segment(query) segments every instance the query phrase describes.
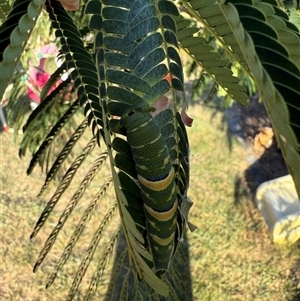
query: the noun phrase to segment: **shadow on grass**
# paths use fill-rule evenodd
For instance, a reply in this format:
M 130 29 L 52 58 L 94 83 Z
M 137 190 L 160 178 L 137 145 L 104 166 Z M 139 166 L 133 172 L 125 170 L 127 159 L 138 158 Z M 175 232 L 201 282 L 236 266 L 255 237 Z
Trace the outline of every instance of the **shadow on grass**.
M 258 186 L 266 181 L 272 180 L 289 174 L 284 160 L 280 151 L 277 146 L 273 142 L 273 144 L 270 148 L 266 149 L 262 156 L 258 159 L 254 161 L 244 173 L 244 179 L 246 184 L 249 189 L 253 199 L 254 199 L 255 193 Z
M 150 300 L 157 301 L 155 300 L 164 301 L 174 300 L 187 301 L 193 301 L 192 283 L 191 279 L 188 241 L 186 235 L 184 235 L 184 242 L 181 243 L 173 259 L 168 273 L 167 274 L 167 278 L 172 288 L 178 297 L 178 299 L 159 297 L 159 300 L 155 297 L 148 298 L 149 288 L 142 284 L 144 298 L 143 300 L 152 301 Z M 129 259 L 127 254 L 117 277 L 111 276 L 109 287 L 113 289 L 112 296 L 109 300 L 114 301 L 120 300 L 123 284 L 130 265 Z M 119 238 L 116 254 L 114 260 L 113 270 L 115 270 L 119 263 L 119 259 L 126 248 L 126 240 L 123 231 Z M 135 301 L 134 289 L 133 288 L 136 282 L 137 275 L 135 273 L 131 273 L 128 283 L 129 283 L 127 299 L 125 299 Z

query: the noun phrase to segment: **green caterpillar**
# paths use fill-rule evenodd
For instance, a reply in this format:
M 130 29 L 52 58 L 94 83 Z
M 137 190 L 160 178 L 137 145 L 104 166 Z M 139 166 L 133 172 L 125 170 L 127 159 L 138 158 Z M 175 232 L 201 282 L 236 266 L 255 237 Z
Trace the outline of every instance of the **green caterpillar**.
M 178 204 L 175 181 L 175 172 L 171 162 L 169 152 L 159 127 L 154 121 L 151 115 L 144 110 L 136 109 L 127 114 L 122 116 L 120 123 L 126 130 L 128 143 L 129 143 L 135 164 L 139 182 L 140 183 L 147 229 L 150 249 L 153 256 L 154 269 L 158 275 L 168 270 L 171 259 L 175 251 L 175 243 L 177 226 Z

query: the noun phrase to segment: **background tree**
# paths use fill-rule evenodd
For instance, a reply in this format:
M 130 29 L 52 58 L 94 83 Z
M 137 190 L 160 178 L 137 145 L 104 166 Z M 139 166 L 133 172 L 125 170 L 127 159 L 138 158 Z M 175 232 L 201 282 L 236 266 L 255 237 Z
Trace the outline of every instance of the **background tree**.
M 158 125 L 165 142 L 154 150 L 158 153 L 166 146 L 169 153 L 168 158 L 174 171 L 175 187 L 179 210 L 175 243 L 181 239 L 191 203 L 187 195 L 189 179 L 188 142 L 184 124 L 189 125 L 190 119 L 184 114 L 187 105 L 184 95 L 184 81 L 182 64 L 179 51 L 183 51 L 233 99 L 246 106 L 248 97 L 231 68 L 237 67 L 255 81 L 273 126 L 277 139 L 299 195 L 300 191 L 300 157 L 299 153 L 300 125 L 299 121 L 300 47 L 298 2 L 284 1 L 212 1 L 120 0 L 84 1 L 77 12 L 67 13 L 57 1 L 30 0 L 4 1 L 0 11 L 3 22 L 1 26 L 0 65 L 0 93 L 2 97 L 31 35 L 45 4 L 55 35 L 59 40 L 60 56 L 64 62 L 51 76 L 40 95 L 41 103 L 29 117 L 24 127 L 24 136 L 20 148 L 20 156 L 24 156 L 28 147 L 33 154 L 27 173 L 30 174 L 36 164 L 47 162 L 45 185 L 41 188 L 40 196 L 55 176 L 88 126 L 92 129 L 92 137 L 80 155 L 74 159 L 37 223 L 31 237 L 36 235 L 47 219 L 63 192 L 68 187 L 78 168 L 96 146 L 104 143 L 105 148 L 62 213 L 59 223 L 55 226 L 39 256 L 35 268 L 37 269 L 55 242 L 56 237 L 104 161 L 109 159 L 112 176 L 106 182 L 84 213 L 50 279 L 48 285 L 52 283 L 69 256 L 98 200 L 105 191 L 110 182 L 114 183 L 117 202 L 103 219 L 86 253 L 69 293 L 68 300 L 72 299 L 97 247 L 103 230 L 118 207 L 127 244 L 127 251 L 133 263 L 124 280 L 122 292 L 126 293 L 131 273 L 138 275 L 144 282 L 135 282 L 133 294 L 137 298 L 159 298 L 158 295 L 178 299 L 173 283 L 176 283 L 176 271 L 163 276 L 154 273 L 155 255 L 148 243 L 155 231 L 151 233 L 149 226 L 151 217 L 144 214 L 141 197 L 140 179 L 147 176 L 135 168 L 137 159 L 143 162 L 147 159 L 132 152 L 132 145 L 126 142 L 126 114 L 152 110 L 149 106 L 156 106 L 158 114 L 153 118 L 148 116 L 149 128 L 135 136 L 141 148 L 148 144 L 147 136 L 155 132 L 153 123 Z M 47 156 L 57 136 L 73 122 L 75 116 L 79 122 L 70 139 L 65 142 L 60 153 L 54 159 Z M 87 293 L 87 299 L 93 295 L 105 266 L 105 256 L 98 266 Z M 76 91 L 77 97 L 62 107 L 63 93 L 69 86 Z M 118 237 L 118 230 L 106 247 L 106 255 L 110 253 Z M 208 36 L 213 36 L 223 51 L 218 52 L 210 45 Z M 61 75 L 67 71 L 69 75 L 65 81 L 60 82 Z M 166 251 L 162 246 L 157 253 L 165 257 Z M 179 92 L 182 100 L 179 105 L 176 101 L 176 96 Z M 56 84 L 56 88 L 49 94 L 50 88 Z M 146 155 L 150 156 L 151 152 L 145 148 Z M 150 290 L 143 289 L 146 282 Z M 120 265 L 125 256 L 120 256 Z M 177 112 L 182 109 L 182 116 Z

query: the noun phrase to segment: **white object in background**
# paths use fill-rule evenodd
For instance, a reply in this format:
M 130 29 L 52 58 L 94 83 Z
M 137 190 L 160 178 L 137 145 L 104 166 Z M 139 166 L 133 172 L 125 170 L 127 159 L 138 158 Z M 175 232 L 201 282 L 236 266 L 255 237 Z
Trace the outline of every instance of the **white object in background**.
M 267 223 L 272 234 L 274 243 L 283 244 L 294 244 L 300 237 L 300 204 L 291 175 L 287 175 L 264 183 L 257 188 L 255 201 L 259 209 L 263 215 Z

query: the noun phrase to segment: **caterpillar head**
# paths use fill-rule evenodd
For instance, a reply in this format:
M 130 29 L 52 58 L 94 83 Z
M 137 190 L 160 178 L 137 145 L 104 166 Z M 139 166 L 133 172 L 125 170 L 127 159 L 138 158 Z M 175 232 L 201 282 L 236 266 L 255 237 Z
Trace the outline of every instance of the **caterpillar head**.
M 123 127 L 127 129 L 133 129 L 148 121 L 151 117 L 150 112 L 154 112 L 156 110 L 154 107 L 140 108 L 142 107 L 137 107 L 131 109 L 121 117 L 120 122 L 121 127 Z

